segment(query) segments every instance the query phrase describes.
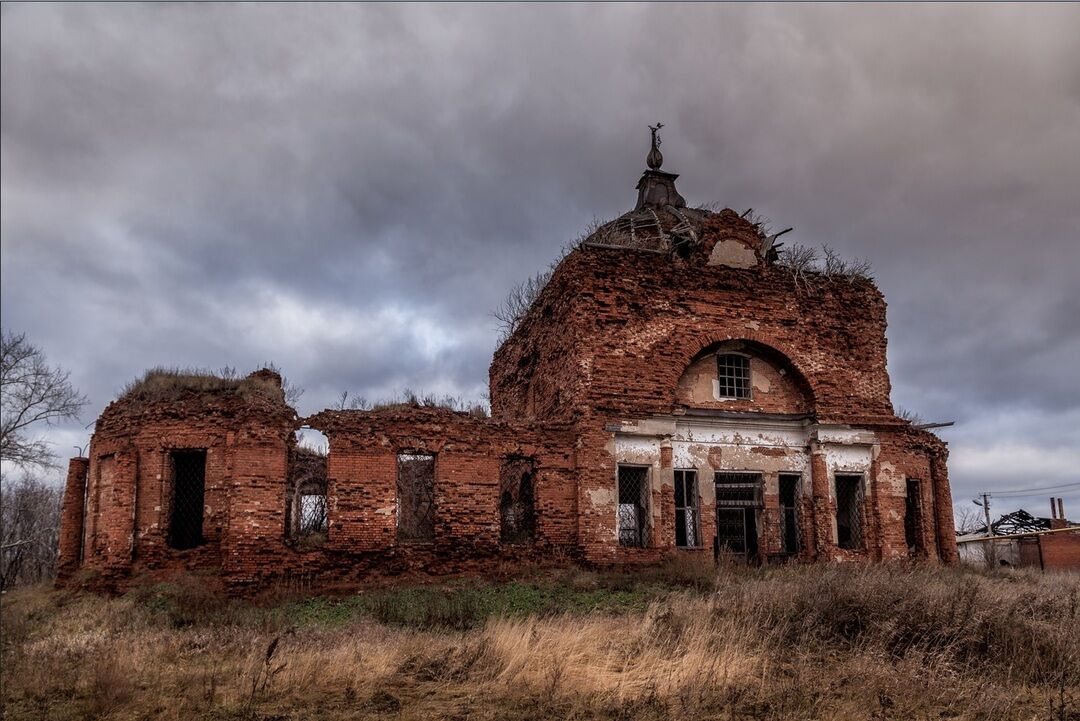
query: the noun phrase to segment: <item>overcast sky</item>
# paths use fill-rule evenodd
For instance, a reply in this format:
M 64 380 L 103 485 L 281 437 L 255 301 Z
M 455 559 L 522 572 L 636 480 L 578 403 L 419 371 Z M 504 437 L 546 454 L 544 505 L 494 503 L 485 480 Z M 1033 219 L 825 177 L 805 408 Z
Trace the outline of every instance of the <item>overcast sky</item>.
M 957 426 L 939 432 L 951 445 L 951 474 L 958 507 L 976 492 L 1080 482 L 1080 42 L 1080 6 L 560 5 L 3 5 L 2 14 L 2 325 L 27 332 L 91 399 L 83 423 L 89 423 L 126 382 L 150 366 L 236 367 L 245 372 L 271 361 L 307 390 L 298 407 L 304 415 L 330 405 L 341 390 L 376 399 L 406 388 L 481 397 L 497 334 L 492 311 L 512 286 L 543 267 L 594 218 L 606 219 L 631 209 L 647 149 L 648 124 L 663 120 L 665 168 L 681 174 L 679 189 L 692 205 L 708 201 L 764 213 L 795 242 L 831 245 L 845 255 L 869 258 L 889 303 L 889 359 L 896 404 Z M 1080 518 L 1080 491 L 998 500 L 995 511 L 1024 506 L 1044 516 L 1049 495 L 1064 495 L 1071 516 Z M 88 431 L 78 423 L 49 433 L 62 457 L 86 442 Z

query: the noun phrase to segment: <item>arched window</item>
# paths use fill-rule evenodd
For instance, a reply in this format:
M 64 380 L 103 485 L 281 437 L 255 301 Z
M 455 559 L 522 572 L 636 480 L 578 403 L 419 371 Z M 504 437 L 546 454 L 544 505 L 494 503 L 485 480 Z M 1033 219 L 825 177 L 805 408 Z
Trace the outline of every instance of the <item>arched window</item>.
M 735 353 L 722 353 L 717 355 L 718 371 L 718 394 L 720 398 L 741 399 L 750 399 L 752 396 L 750 372 L 750 358 L 744 355 Z

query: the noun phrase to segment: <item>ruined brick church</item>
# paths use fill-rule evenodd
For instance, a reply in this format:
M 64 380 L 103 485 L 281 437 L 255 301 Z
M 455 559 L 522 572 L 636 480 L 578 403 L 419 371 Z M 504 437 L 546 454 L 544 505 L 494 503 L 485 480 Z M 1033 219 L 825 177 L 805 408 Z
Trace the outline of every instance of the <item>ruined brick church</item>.
M 594 231 L 563 258 L 531 306 L 495 353 L 490 369 L 490 417 L 407 403 L 370 410 L 327 410 L 303 419 L 286 403 L 279 374 L 266 369 L 238 379 L 150 374 L 107 407 L 97 422 L 88 453 L 70 462 L 62 519 L 59 572 L 62 582 L 113 584 L 141 574 L 185 570 L 216 576 L 236 590 L 282 583 L 346 583 L 377 575 L 478 572 L 523 563 L 636 564 L 688 553 L 765 563 L 822 560 L 957 559 L 945 443 L 895 414 L 886 367 L 886 304 L 869 278 L 823 272 L 780 262 L 777 239 L 744 214 L 688 208 L 662 163 L 655 132 L 634 209 Z M 297 445 L 300 427 L 319 429 L 329 441 L 326 457 Z

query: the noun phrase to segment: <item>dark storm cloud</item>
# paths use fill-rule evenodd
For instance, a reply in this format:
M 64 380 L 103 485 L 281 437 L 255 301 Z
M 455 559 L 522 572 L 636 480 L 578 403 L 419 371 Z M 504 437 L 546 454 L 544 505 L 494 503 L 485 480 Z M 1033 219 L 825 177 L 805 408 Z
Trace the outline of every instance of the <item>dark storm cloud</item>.
M 490 313 L 511 286 L 543 266 L 595 216 L 609 218 L 629 208 L 646 149 L 646 123 L 667 122 L 665 157 L 689 200 L 757 208 L 806 244 L 829 243 L 845 255 L 871 258 L 890 306 L 890 357 L 895 400 L 931 419 L 957 419 L 950 431 L 957 494 L 1040 481 L 1080 480 L 1080 384 L 1074 379 L 1080 350 L 1080 44 L 1077 6 L 403 6 L 273 5 L 3 5 L 2 136 L 3 325 L 28 330 L 92 397 L 91 416 L 131 377 L 152 364 L 254 367 L 272 360 L 306 388 L 302 413 L 328 405 L 342 388 L 374 398 L 402 388 L 481 395 L 496 334 Z M 57 444 L 84 438 L 74 427 Z

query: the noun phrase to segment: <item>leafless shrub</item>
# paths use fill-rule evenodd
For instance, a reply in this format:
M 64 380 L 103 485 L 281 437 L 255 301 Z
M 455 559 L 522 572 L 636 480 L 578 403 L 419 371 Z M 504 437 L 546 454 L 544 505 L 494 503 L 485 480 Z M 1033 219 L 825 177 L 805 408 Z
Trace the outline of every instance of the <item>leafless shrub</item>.
M 788 273 L 798 287 L 810 295 L 817 289 L 818 285 L 825 282 L 844 281 L 851 283 L 873 283 L 872 267 L 869 261 L 860 259 L 850 260 L 843 259 L 828 245 L 823 246 L 821 251 L 812 247 L 796 243 L 792 243 L 779 250 L 776 265 Z
M 808 294 L 812 294 L 818 266 L 818 251 L 812 247 L 795 243 L 791 243 L 780 250 L 777 265 L 787 271 L 794 281 L 797 287 L 803 288 Z
M 513 333 L 527 314 L 550 280 L 559 264 L 572 252 L 600 231 L 608 222 L 595 216 L 586 226 L 581 235 L 575 240 L 564 246 L 546 270 L 539 272 L 512 288 L 502 303 L 492 314 L 498 323 L 499 346 Z
M 468 399 L 450 394 L 418 393 L 406 387 L 395 397 L 370 404 L 370 410 L 378 410 L 397 407 L 414 407 L 441 408 L 469 414 L 476 417 L 488 417 L 489 413 L 487 406 L 483 402 Z
M 986 526 L 983 514 L 970 506 L 961 505 L 956 508 L 954 516 L 955 529 L 958 534 L 964 534 L 971 533 Z
M 862 281 L 873 282 L 872 269 L 869 260 L 857 259 L 848 260 L 841 257 L 829 245 L 823 245 L 823 265 L 819 270 L 828 278 L 844 279 L 850 282 Z
M 374 404 L 368 400 L 365 396 L 356 396 L 350 397 L 350 391 L 344 389 L 340 394 L 335 402 L 331 407 L 334 410 L 371 410 Z
M 57 422 L 76 418 L 87 401 L 70 383 L 68 371 L 49 365 L 43 351 L 29 342 L 25 335 L 6 331 L 0 335 L 0 458 L 24 469 L 33 467 L 46 468 L 55 466 L 54 457 L 45 439 L 33 439 L 27 436 L 31 427 L 40 424 L 50 425 Z
M 771 234 L 772 228 L 772 223 L 771 219 L 761 213 L 757 212 L 751 208 L 743 213 L 742 218 L 752 224 L 761 236 L 767 236 Z
M 441 408 L 468 414 L 477 417 L 489 417 L 489 407 L 485 400 L 474 400 L 451 394 L 441 394 L 418 392 L 405 388 L 392 396 L 375 401 L 371 401 L 364 396 L 350 397 L 350 391 L 342 391 L 333 405 L 332 410 L 359 410 L 368 411 L 407 407 Z
M 0 590 L 6 590 L 15 586 L 41 582 L 52 578 L 57 554 L 62 496 L 62 489 L 33 476 L 24 475 L 16 482 L 5 481 L 0 487 Z
M 506 340 L 517 328 L 552 277 L 553 269 L 538 273 L 512 288 L 504 300 L 501 306 L 492 313 L 499 324 L 500 343 Z
M 896 416 L 901 419 L 909 422 L 915 425 L 922 423 L 923 419 L 920 414 L 902 406 L 898 406 L 896 409 Z

